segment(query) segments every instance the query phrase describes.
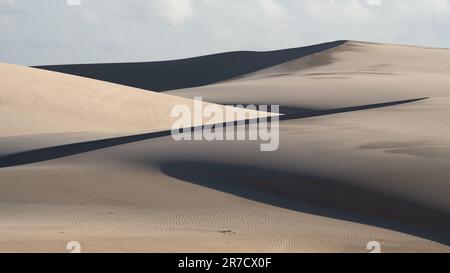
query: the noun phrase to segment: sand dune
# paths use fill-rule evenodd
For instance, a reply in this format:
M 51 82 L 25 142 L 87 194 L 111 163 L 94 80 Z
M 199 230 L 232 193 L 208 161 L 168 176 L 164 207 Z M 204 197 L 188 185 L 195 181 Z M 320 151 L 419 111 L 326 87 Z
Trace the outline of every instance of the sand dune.
M 290 49 L 264 52 L 253 52 L 249 51 L 231 52 L 186 59 L 161 62 L 133 63 L 103 64 L 63 65 L 47 66 L 37 66 L 37 68 L 111 82 L 143 89 L 158 91 L 164 91 L 192 87 L 202 86 L 227 80 L 302 57 L 329 49 L 343 44 L 346 41 L 337 41 L 333 42 L 310 46 Z
M 173 96 L 151 92 L 105 82 L 35 69 L 5 64 L 0 64 L 0 73 L 1 104 L 0 112 L 0 137 L 20 135 L 89 132 L 108 132 L 126 134 L 164 130 L 170 129 L 172 124 L 176 119 L 170 117 L 171 109 L 177 105 L 186 105 L 193 108 L 193 101 Z
M 138 134 L 170 130 L 173 123 L 176 119 L 171 117 L 171 111 L 175 105 L 185 105 L 193 110 L 194 104 L 193 100 L 128 87 L 100 81 L 58 73 L 6 64 L 0 64 L 0 155 L 7 154 L 59 145 Z M 255 111 L 235 109 L 236 113 L 241 112 L 249 113 Z M 223 117 L 223 121 L 233 120 L 238 117 Z M 203 108 L 207 107 L 211 103 L 203 102 Z M 204 118 L 202 125 L 208 123 L 208 119 Z M 224 110 L 230 107 L 218 106 Z
M 280 104 L 285 113 L 293 112 L 345 107 L 350 106 L 424 97 L 450 97 L 450 80 L 448 76 L 450 57 L 450 50 L 440 49 L 429 49 L 398 45 L 390 45 L 355 42 L 349 42 L 329 50 L 308 56 L 244 76 L 239 80 L 198 88 L 172 91 L 167 93 L 188 98 L 201 95 L 205 100 L 222 104 L 233 104 L 237 103 L 248 104 Z
M 67 241 L 79 241 L 86 252 L 364 252 L 369 241 L 380 241 L 383 252 L 450 252 L 450 203 L 448 199 L 450 174 L 450 129 L 448 118 L 450 111 L 448 68 L 450 53 L 446 50 L 351 42 L 339 46 L 214 85 L 166 92 L 183 98 L 149 92 L 87 79 L 32 69 L 3 67 L 10 75 L 35 88 L 37 94 L 43 94 L 57 78 L 64 77 L 60 85 L 70 89 L 67 94 L 78 94 L 56 99 L 59 88 L 52 89 L 55 96 L 28 97 L 18 86 L 5 97 L 21 106 L 0 109 L 11 116 L 13 109 L 23 109 L 25 118 L 16 120 L 26 129 L 15 129 L 18 135 L 10 134 L 0 156 L 0 251 L 64 252 Z M 170 122 L 160 113 L 179 101 L 191 102 L 190 98 L 199 95 L 214 103 L 280 103 L 289 114 L 280 123 L 280 149 L 274 152 L 262 154 L 257 141 L 206 142 L 178 142 L 162 133 Z M 32 134 L 42 128 L 28 121 L 39 111 L 48 113 L 50 118 L 59 117 L 54 123 L 40 125 L 57 134 L 42 138 Z M 78 132 L 61 125 L 69 121 L 61 113 L 71 113 L 80 120 Z M 160 119 L 142 119 L 130 126 L 126 121 L 150 113 L 161 114 Z M 159 131 L 155 135 L 129 136 L 135 130 Z M 96 113 L 100 109 L 108 113 L 95 119 L 85 113 Z M 78 144 L 66 146 L 59 133 Z M 127 138 L 111 139 L 112 133 L 127 134 Z M 73 103 L 55 112 L 53 105 L 65 105 L 68 101 Z M 111 101 L 102 97 L 97 90 L 111 94 Z M 24 69 L 31 76 L 19 78 Z M 123 94 L 130 98 L 127 103 L 122 103 Z M 12 122 L 3 128 L 15 128 Z M 109 123 L 107 117 L 119 122 Z M 32 160 L 24 165 L 23 158 Z
M 380 109 L 282 122 L 281 149 L 269 157 L 261 156 L 257 143 L 175 142 L 169 137 L 133 143 L 22 167 L 1 169 L 2 190 L 0 198 L 5 204 L 1 211 L 2 240 L 7 249 L 16 249 L 24 244 L 37 251 L 63 251 L 64 241 L 76 239 L 86 243 L 86 251 L 336 251 L 365 252 L 365 243 L 379 239 L 385 252 L 412 251 L 448 251 L 449 204 L 447 196 L 448 162 L 448 140 L 436 141 L 443 129 L 428 123 L 429 118 L 439 118 L 443 121 L 450 108 L 449 102 L 436 99 Z M 413 137 L 419 128 L 428 132 L 427 137 Z M 409 123 L 411 112 L 415 112 L 414 121 Z M 39 239 L 25 239 L 32 234 Z

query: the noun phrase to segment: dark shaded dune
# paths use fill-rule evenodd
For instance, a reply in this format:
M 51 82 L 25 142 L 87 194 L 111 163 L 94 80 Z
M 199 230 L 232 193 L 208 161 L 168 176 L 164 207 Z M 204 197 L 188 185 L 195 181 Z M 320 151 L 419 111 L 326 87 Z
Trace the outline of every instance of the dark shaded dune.
M 140 141 L 170 136 L 173 132 L 170 130 L 135 135 L 89 141 L 41 148 L 3 155 L 0 154 L 0 168 L 4 168 L 29 164 L 56 159 L 69 156 L 93 151 Z M 419 98 L 408 100 L 391 102 L 334 109 L 308 112 L 303 111 L 278 117 L 280 121 L 316 117 L 327 115 L 380 108 L 409 103 L 426 99 L 427 98 Z M 224 126 L 236 126 L 234 122 L 221 124 Z M 188 128 L 193 130 L 202 130 L 203 126 Z M 245 123 L 247 125 L 251 122 L 261 122 L 258 120 L 246 120 Z
M 257 52 L 245 51 L 224 53 L 192 58 L 179 60 L 156 62 L 101 64 L 58 65 L 52 66 L 36 66 L 35 68 L 85 77 L 153 91 L 163 91 L 202 86 L 207 85 L 223 81 L 250 73 L 296 59 L 337 47 L 345 43 L 347 41 L 337 41 L 333 42 L 310 46 L 290 49 L 264 52 Z
M 435 241 L 450 246 L 450 216 L 448 212 L 429 207 L 422 203 L 404 199 L 381 192 L 375 191 L 356 185 L 326 177 L 305 175 L 294 170 L 284 171 L 262 167 L 209 162 L 165 162 L 161 164 L 162 173 L 179 180 L 199 185 L 260 202 L 294 210 L 381 227 L 406 233 Z

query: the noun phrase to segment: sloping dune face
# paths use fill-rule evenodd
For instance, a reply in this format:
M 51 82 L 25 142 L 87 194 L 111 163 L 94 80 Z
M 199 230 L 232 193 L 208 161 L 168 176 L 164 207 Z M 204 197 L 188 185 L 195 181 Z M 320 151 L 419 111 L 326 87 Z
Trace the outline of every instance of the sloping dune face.
M 444 49 L 433 49 L 408 46 L 355 42 L 348 42 L 343 45 L 244 76 L 237 80 L 200 88 L 173 91 L 168 93 L 185 97 L 202 96 L 207 100 L 218 103 L 241 103 L 280 104 L 286 111 L 319 110 L 415 98 L 432 97 L 445 97 L 450 96 L 450 77 L 448 77 L 450 70 L 450 50 Z
M 304 47 L 264 52 L 255 52 L 249 51 L 231 52 L 178 60 L 157 62 L 102 64 L 63 65 L 45 66 L 38 66 L 37 68 L 111 82 L 144 89 L 158 91 L 163 91 L 208 85 L 240 76 L 257 71 L 332 48 L 342 44 L 346 41 L 335 41 L 327 43 Z
M 63 252 L 68 241 L 78 240 L 86 252 L 106 251 L 233 252 L 366 252 L 368 242 L 379 241 L 383 252 L 448 252 L 450 203 L 448 199 L 449 163 L 449 139 L 440 139 L 440 134 L 449 134 L 449 127 L 440 128 L 450 111 L 449 100 L 433 99 L 397 106 L 312 118 L 281 122 L 280 150 L 267 154 L 260 153 L 256 142 L 176 142 L 168 137 L 137 142 L 30 165 L 0 169 L 1 192 L 0 225 L 1 250 L 14 251 L 48 251 Z
M 35 74 L 33 69 L 5 66 L 5 83 L 0 83 L 6 99 L 2 99 L 2 128 L 16 130 L 16 134 L 7 134 L 6 156 L 0 155 L 0 251 L 64 252 L 68 241 L 79 241 L 83 252 L 149 252 L 368 252 L 368 243 L 374 241 L 380 244 L 382 252 L 450 252 L 450 187 L 450 143 L 449 50 L 348 42 L 335 47 L 214 85 L 167 92 L 175 97 L 45 71 Z M 41 112 L 56 124 L 52 134 L 70 131 L 68 116 L 77 118 L 79 129 L 70 132 L 106 132 L 106 138 L 115 132 L 166 130 L 168 111 L 174 103 L 191 103 L 194 96 L 203 96 L 204 100 L 222 104 L 280 104 L 287 114 L 281 117 L 278 151 L 260 152 L 260 143 L 252 141 L 176 141 L 169 136 L 162 136 L 121 140 L 107 139 L 96 143 L 79 141 L 76 145 L 68 146 L 49 138 L 36 137 L 33 133 L 43 134 L 52 126 L 42 122 Z M 45 97 L 47 87 L 57 96 L 60 88 L 67 88 L 70 96 L 56 102 L 58 96 Z M 141 118 L 140 114 L 156 115 L 160 118 L 140 119 L 131 127 L 128 118 Z M 46 150 L 29 149 L 29 143 L 38 141 Z M 60 86 L 52 86 L 58 77 L 67 77 Z M 39 96 L 28 96 L 26 89 L 34 90 Z M 16 77 L 25 70 L 30 77 Z M 110 116 L 121 122 L 109 123 Z M 26 153 L 14 154 L 18 147 Z M 151 109 L 136 106 L 156 106 Z M 16 117 L 18 125 L 10 121 Z
M 119 134 L 125 134 L 142 133 L 165 130 L 170 130 L 171 126 L 176 119 L 171 117 L 171 110 L 178 105 L 186 105 L 193 110 L 194 102 L 188 99 L 128 87 L 110 83 L 36 69 L 4 64 L 0 64 L 0 137 L 21 136 L 40 134 L 80 133 Z
M 210 123 L 210 119 L 206 118 L 195 119 L 194 114 L 195 105 L 200 111 L 211 105 L 224 112 L 228 110 L 235 115 L 217 116 L 213 123 L 227 122 L 238 119 L 253 117 L 258 114 L 262 117 L 269 114 L 250 110 L 240 109 L 229 106 L 214 105 L 207 102 L 196 103 L 192 100 L 160 93 L 65 74 L 7 64 L 0 64 L 0 155 L 10 154 L 60 145 L 71 144 L 87 141 L 92 141 L 155 132 L 165 132 L 169 134 L 172 126 L 180 117 L 172 117 L 172 110 L 179 106 L 190 110 L 192 126 L 199 126 Z M 15 165 L 13 161 L 6 165 Z

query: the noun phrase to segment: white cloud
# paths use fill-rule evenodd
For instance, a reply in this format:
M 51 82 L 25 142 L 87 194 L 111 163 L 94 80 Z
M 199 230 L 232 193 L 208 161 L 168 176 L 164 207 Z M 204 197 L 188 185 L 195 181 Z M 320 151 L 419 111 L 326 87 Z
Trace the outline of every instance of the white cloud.
M 282 6 L 277 1 L 273 0 L 255 0 L 256 4 L 258 4 L 263 13 L 269 17 L 275 18 L 276 17 L 280 18 L 281 17 L 285 15 L 286 15 L 284 10 Z
M 450 1 L 448 0 L 430 0 L 430 4 L 435 7 L 436 10 L 440 12 L 448 12 L 450 7 Z
M 365 0 L 361 1 L 355 0 L 344 0 L 346 1 L 338 0 L 305 0 L 303 4 L 308 16 L 314 16 L 320 25 L 321 22 L 318 20 L 330 20 L 338 22 L 337 18 L 344 22 L 346 21 L 363 20 L 371 18 L 370 7 L 366 4 Z
M 11 7 L 15 6 L 15 0 L 0 0 L 0 7 Z
M 180 25 L 193 16 L 193 5 L 191 0 L 158 0 L 155 2 L 155 6 L 164 17 L 164 18 L 168 20 L 171 25 L 176 26 Z
M 380 6 L 369 6 L 366 0 L 147 0 L 82 0 L 82 6 L 68 6 L 64 0 L 17 1 L 10 0 L 0 0 L 0 61 L 28 65 L 44 64 L 106 62 L 165 60 L 233 50 L 267 50 L 294 47 L 340 39 L 350 39 L 444 47 L 450 47 L 450 0 L 382 0 Z

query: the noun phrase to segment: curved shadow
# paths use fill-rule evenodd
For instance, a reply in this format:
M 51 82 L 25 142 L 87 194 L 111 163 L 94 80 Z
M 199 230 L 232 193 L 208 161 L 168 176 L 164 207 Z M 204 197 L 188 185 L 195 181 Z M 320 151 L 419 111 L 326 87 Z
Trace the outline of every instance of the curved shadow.
M 26 151 L 4 155 L 0 156 L 0 168 L 10 167 L 35 163 L 69 156 L 97 150 L 117 146 L 136 142 L 151 139 L 163 137 L 172 135 L 172 131 L 171 130 L 128 136 L 90 141 L 78 143 L 61 145 Z M 333 114 L 357 111 L 372 109 L 409 103 L 426 99 L 427 98 L 418 98 L 420 99 L 415 99 L 400 101 L 374 104 L 368 105 L 318 111 L 304 112 L 277 117 L 282 121 L 314 117 Z M 187 128 L 193 132 L 204 129 L 203 126 Z M 235 126 L 237 122 L 232 122 L 230 123 L 222 123 L 223 126 Z M 260 122 L 260 120 L 246 120 L 245 123 L 247 126 L 251 122 Z
M 154 91 L 163 91 L 202 86 L 211 84 L 223 81 L 247 74 L 296 59 L 317 53 L 343 45 L 347 41 L 336 41 L 327 43 L 304 47 L 266 52 L 257 52 L 245 51 L 224 53 L 179 60 L 156 62 L 130 63 L 62 65 L 46 66 L 35 66 L 35 68 L 85 77 L 129 86 Z
M 304 174 L 260 167 L 208 162 L 163 162 L 161 166 L 162 173 L 179 180 L 199 185 L 271 205 L 308 213 L 372 225 L 414 235 L 441 243 L 450 246 L 450 214 L 445 211 L 436 209 L 404 199 L 354 185 L 346 182 L 323 177 L 303 175 Z

